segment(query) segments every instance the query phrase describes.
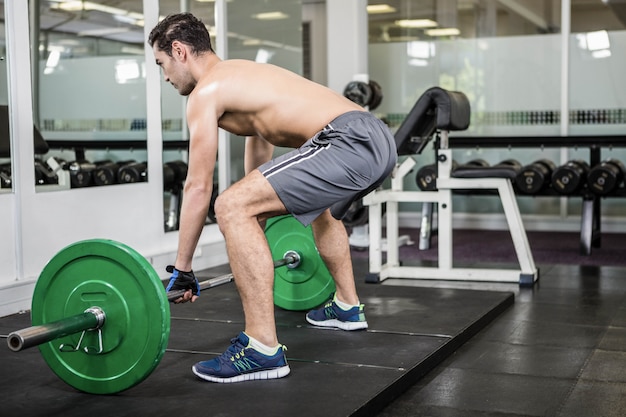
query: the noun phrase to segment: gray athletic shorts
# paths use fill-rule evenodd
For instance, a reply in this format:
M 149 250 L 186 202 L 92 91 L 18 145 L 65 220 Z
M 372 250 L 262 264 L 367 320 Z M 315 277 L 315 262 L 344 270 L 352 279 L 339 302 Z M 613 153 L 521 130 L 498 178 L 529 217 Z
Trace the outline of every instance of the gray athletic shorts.
M 370 113 L 361 111 L 352 111 L 339 116 L 299 148 L 278 157 L 264 164 L 258 168 L 270 183 L 289 212 L 305 226 L 309 224 L 328 208 L 336 219 L 342 219 L 352 202 L 361 198 L 379 186 L 392 171 L 397 161 L 397 152 L 394 137 L 386 125 Z

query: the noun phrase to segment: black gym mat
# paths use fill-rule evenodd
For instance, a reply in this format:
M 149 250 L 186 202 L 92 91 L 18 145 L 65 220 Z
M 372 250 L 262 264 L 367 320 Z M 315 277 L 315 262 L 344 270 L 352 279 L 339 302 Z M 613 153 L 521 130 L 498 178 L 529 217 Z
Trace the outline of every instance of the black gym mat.
M 368 331 L 348 332 L 314 328 L 306 324 L 303 312 L 276 310 L 279 340 L 286 345 L 291 374 L 279 380 L 255 381 L 232 384 L 217 384 L 205 382 L 194 376 L 190 369 L 194 363 L 222 353 L 243 327 L 241 306 L 234 284 L 229 284 L 206 291 L 197 303 L 171 306 L 171 333 L 167 350 L 161 362 L 146 380 L 127 391 L 114 395 L 92 395 L 79 392 L 56 377 L 42 359 L 37 347 L 14 354 L 5 346 L 0 347 L 1 393 L 0 416 L 176 416 L 307 416 L 371 416 L 404 391 L 514 302 L 513 293 L 470 290 L 401 287 L 359 283 L 359 296 L 365 304 L 369 327 Z M 30 325 L 29 314 L 0 318 L 0 335 L 6 336 L 10 332 Z

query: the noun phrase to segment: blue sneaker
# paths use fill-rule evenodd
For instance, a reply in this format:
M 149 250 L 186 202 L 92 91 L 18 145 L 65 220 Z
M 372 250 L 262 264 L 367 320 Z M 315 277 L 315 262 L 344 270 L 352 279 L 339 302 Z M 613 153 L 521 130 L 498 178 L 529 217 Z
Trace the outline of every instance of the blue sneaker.
M 364 313 L 364 304 L 356 306 L 346 311 L 337 306 L 332 297 L 323 307 L 318 309 L 309 311 L 306 316 L 306 320 L 311 324 L 316 326 L 338 328 L 344 330 L 354 330 L 367 329 L 368 325 Z
M 237 338 L 231 339 L 231 346 L 220 356 L 211 360 L 196 363 L 192 368 L 194 374 L 203 379 L 211 382 L 228 383 L 256 380 L 275 379 L 283 377 L 289 374 L 290 370 L 284 354 L 285 347 L 281 345 L 276 354 L 271 356 L 264 355 L 249 346 L 249 337 L 242 331 Z

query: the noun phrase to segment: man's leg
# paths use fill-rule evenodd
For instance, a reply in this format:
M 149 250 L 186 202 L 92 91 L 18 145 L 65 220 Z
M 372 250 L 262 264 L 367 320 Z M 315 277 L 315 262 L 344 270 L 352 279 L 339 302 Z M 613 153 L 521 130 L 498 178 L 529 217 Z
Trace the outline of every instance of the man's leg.
M 230 187 L 218 197 L 215 206 L 216 217 L 221 231 L 225 237 L 226 247 L 232 272 L 242 301 L 245 318 L 245 333 L 268 346 L 278 346 L 275 324 L 273 294 L 274 270 L 270 249 L 263 230 L 259 223 L 271 216 L 285 213 L 284 206 L 268 182 L 259 171 L 254 171 Z
M 348 237 L 345 227 L 342 221 L 336 219 L 330 214 L 330 210 L 325 210 L 316 220 L 312 222 L 312 227 L 317 248 L 328 269 L 335 281 L 336 287 L 336 295 L 337 299 L 347 304 L 354 305 L 360 304 L 356 290 Z

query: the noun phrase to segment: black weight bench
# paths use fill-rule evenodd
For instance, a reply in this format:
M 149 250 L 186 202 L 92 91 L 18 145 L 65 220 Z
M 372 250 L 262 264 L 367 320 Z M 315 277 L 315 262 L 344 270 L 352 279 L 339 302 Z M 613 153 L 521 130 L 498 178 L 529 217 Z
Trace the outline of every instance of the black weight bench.
M 511 182 L 512 174 L 507 168 L 453 170 L 452 152 L 449 146 L 449 132 L 468 129 L 470 123 L 471 107 L 464 93 L 433 87 L 423 93 L 395 134 L 398 154 L 409 156 L 393 171 L 390 189 L 374 191 L 364 198 L 364 204 L 369 205 L 370 270 L 366 281 L 377 282 L 390 278 L 514 282 L 527 286 L 533 285 L 540 275 L 534 262 Z M 456 190 L 495 190 L 500 197 L 519 263 L 519 269 L 487 269 L 454 267 L 452 256 L 453 220 L 452 193 Z M 399 202 L 420 202 L 426 207 L 437 205 L 438 231 L 438 267 L 401 266 L 399 261 L 398 206 Z M 435 139 L 434 145 L 437 159 L 436 191 L 403 191 L 403 178 L 417 165 L 411 155 L 421 153 L 431 139 Z M 382 262 L 383 243 L 382 234 L 382 204 L 386 204 L 386 264 Z
M 10 158 L 11 153 L 11 149 L 9 117 L 9 109 L 7 105 L 0 105 L 0 158 Z M 47 153 L 49 149 L 48 145 L 37 128 L 34 126 L 34 149 L 36 155 L 42 155 Z
M 38 191 L 49 191 L 70 188 L 69 175 L 66 171 L 62 171 L 58 163 L 52 158 L 44 162 L 49 166 L 45 167 L 34 159 L 33 164 L 33 169 L 37 172 L 42 173 L 40 169 L 44 171 L 42 175 L 47 175 L 54 176 L 55 183 L 39 185 L 37 185 Z M 0 159 L 7 159 L 11 158 L 10 121 L 10 114 L 8 105 L 0 105 Z M 34 155 L 44 156 L 49 150 L 49 146 L 35 125 L 33 127 L 34 139 Z M 8 172 L 8 177 L 10 182 L 11 176 L 11 162 L 2 163 Z M 7 176 L 7 171 L 2 174 Z

